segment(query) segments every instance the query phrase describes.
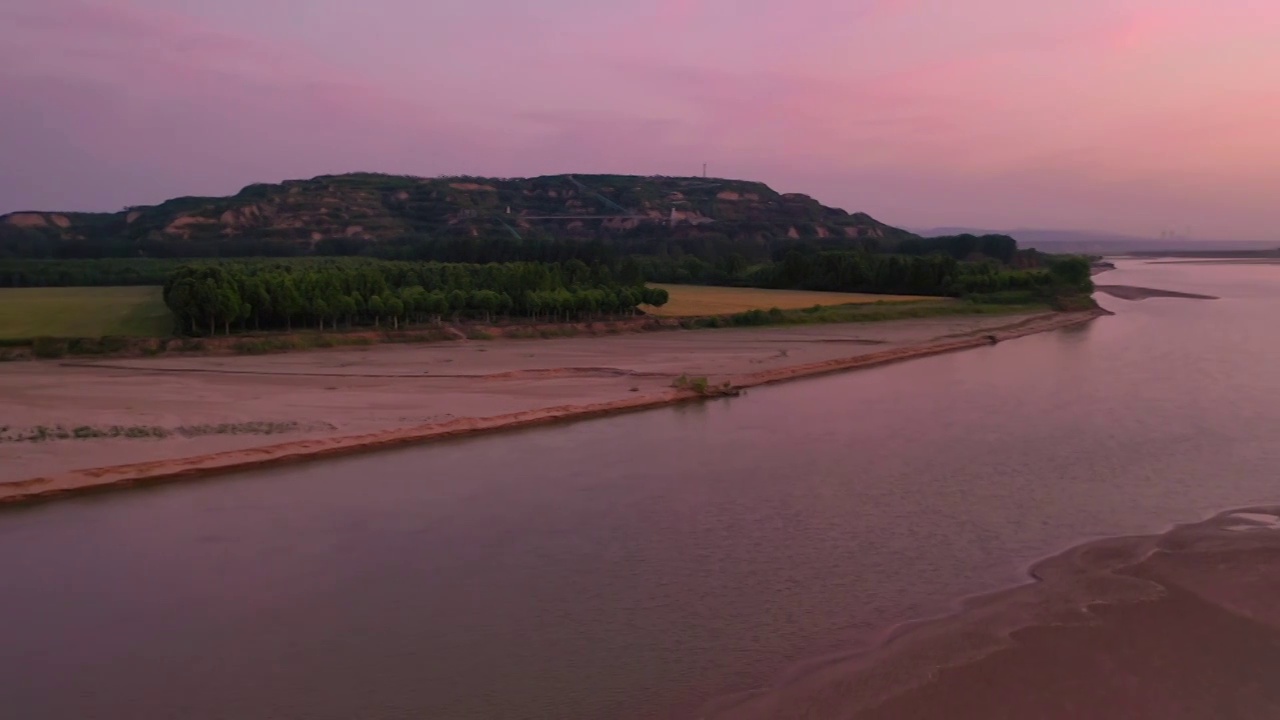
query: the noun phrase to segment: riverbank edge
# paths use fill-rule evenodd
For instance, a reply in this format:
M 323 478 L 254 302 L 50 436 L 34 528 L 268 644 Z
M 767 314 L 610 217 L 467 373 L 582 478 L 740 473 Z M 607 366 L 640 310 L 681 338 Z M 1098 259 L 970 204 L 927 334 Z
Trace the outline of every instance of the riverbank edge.
M 859 709 L 842 708 L 832 716 L 872 715 L 903 700 L 947 675 L 1023 648 L 1029 633 L 1103 627 L 1106 615 L 1167 601 L 1174 580 L 1141 572 L 1156 556 L 1205 552 L 1256 552 L 1260 543 L 1277 548 L 1276 537 L 1240 531 L 1241 526 L 1266 529 L 1264 522 L 1240 516 L 1252 514 L 1280 516 L 1280 505 L 1261 503 L 1207 511 L 1197 520 L 1181 520 L 1141 533 L 1088 536 L 1040 557 L 1023 567 L 1022 580 L 956 598 L 945 611 L 896 623 L 856 648 L 804 660 L 791 668 L 766 690 L 734 693 L 712 698 L 699 707 L 697 715 L 708 720 L 730 717 L 762 717 L 742 709 L 812 679 L 839 680 L 858 699 Z M 943 710 L 934 708 L 931 713 L 888 711 L 890 717 L 944 717 Z M 974 686 L 999 685 L 1010 673 L 992 673 Z M 963 632 L 967 641 L 961 647 L 946 642 Z M 1054 666 L 1046 672 L 1056 674 L 1073 671 Z M 1241 619 L 1255 620 L 1249 612 L 1237 612 Z M 965 707 L 966 698 L 954 697 L 954 701 Z
M 0 483 L 0 505 L 43 501 L 118 488 L 203 478 L 278 465 L 399 447 L 436 440 L 506 431 L 638 411 L 707 399 L 708 395 L 691 390 L 678 389 L 656 394 L 595 404 L 558 406 L 481 418 L 459 418 L 451 421 L 364 434 L 294 441 L 273 445 L 203 455 L 73 471 L 56 475 Z M 1081 325 L 1111 313 L 1101 308 L 1086 311 L 1058 313 L 1031 318 L 985 334 L 911 346 L 882 352 L 794 366 L 733 377 L 730 382 L 733 389 L 744 389 L 849 370 L 869 368 L 896 362 L 981 347 L 1034 334 Z

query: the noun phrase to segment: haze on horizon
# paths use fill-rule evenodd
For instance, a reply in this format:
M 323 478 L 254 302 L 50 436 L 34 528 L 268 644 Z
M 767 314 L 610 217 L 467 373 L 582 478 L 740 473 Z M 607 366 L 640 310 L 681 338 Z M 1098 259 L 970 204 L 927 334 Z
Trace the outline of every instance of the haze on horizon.
M 1084 0 L 1056 4 L 1008 0 L 659 0 L 629 3 L 588 0 L 367 0 L 363 2 L 260 0 L 9 0 L 0 11 L 0 210 L 112 210 L 180 195 L 229 194 L 249 183 L 361 170 L 407 174 L 538 175 L 564 172 L 693 175 L 707 162 L 716 176 L 759 180 L 900 226 L 1047 227 L 1092 229 L 1151 236 L 1170 230 L 1199 237 L 1274 240 L 1280 223 L 1280 4 L 1270 0 Z

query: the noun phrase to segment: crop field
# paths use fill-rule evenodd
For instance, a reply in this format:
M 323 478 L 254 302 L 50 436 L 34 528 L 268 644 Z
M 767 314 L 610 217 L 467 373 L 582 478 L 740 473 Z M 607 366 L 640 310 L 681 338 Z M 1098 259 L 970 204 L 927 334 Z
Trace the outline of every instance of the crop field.
M 152 337 L 168 335 L 172 330 L 171 316 L 163 301 L 160 287 L 53 287 L 49 288 L 0 288 L 0 339 L 18 339 L 39 337 L 90 338 L 109 336 L 135 336 Z
M 661 308 L 643 307 L 646 313 L 666 317 L 688 317 L 735 314 L 751 310 L 768 310 L 774 308 L 791 310 L 807 308 L 884 302 L 939 301 L 936 297 L 867 294 L 729 287 L 656 284 L 652 286 L 666 289 L 670 297 L 669 302 Z
M 160 287 L 94 287 L 0 288 L 0 340 L 28 339 L 36 337 L 93 338 L 108 336 L 159 337 L 172 333 L 172 318 L 162 299 Z M 860 304 L 895 303 L 918 301 L 950 302 L 946 299 L 932 297 L 682 285 L 654 285 L 668 290 L 671 300 L 661 308 L 643 307 L 650 314 L 667 317 L 688 317 L 730 315 L 751 310 L 790 310 Z

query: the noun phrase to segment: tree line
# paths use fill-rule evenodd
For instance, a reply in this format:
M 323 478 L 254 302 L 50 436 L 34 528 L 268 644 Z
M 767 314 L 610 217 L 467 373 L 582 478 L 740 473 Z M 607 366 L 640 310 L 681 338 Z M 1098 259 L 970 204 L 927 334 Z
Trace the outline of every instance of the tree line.
M 101 286 L 156 286 L 164 284 L 169 274 L 187 261 L 146 258 L 106 258 L 102 259 L 60 260 L 0 259 L 0 287 L 78 287 Z
M 952 296 L 1018 291 L 1039 291 L 1058 286 L 1083 288 L 1087 277 L 1087 262 L 1074 278 L 1054 280 L 1053 270 L 1063 259 L 1040 255 L 1041 268 L 1018 269 L 992 260 L 963 261 L 942 253 L 909 256 L 857 251 L 833 251 L 800 244 L 771 261 L 751 263 L 745 256 L 729 252 L 713 263 L 694 256 L 625 256 L 608 263 L 589 264 L 575 258 L 562 262 L 524 264 L 559 268 L 560 274 L 572 267 L 576 284 L 589 274 L 594 285 L 637 287 L 646 282 L 746 286 L 877 293 Z M 427 282 L 421 278 L 402 284 L 398 269 L 425 263 L 376 261 L 371 259 L 307 257 L 266 260 L 214 260 L 200 261 L 142 258 L 52 261 L 48 260 L 0 260 L 0 287 L 150 285 L 164 285 L 180 267 L 221 264 L 253 275 L 265 266 L 294 273 L 294 277 L 342 263 L 349 267 L 381 266 L 391 276 L 397 289 Z M 503 290 L 515 300 L 524 290 L 515 286 Z
M 937 254 L 920 256 L 890 255 L 832 251 L 806 254 L 798 252 L 789 253 L 782 262 L 759 268 L 752 272 L 751 284 L 764 287 L 846 292 L 956 296 L 978 295 L 1013 291 L 1022 291 L 1043 296 L 1070 295 L 1090 293 L 1093 289 L 1088 261 L 1082 257 L 1069 256 L 1050 259 L 1044 267 L 1024 270 L 1012 269 L 993 260 L 961 262 L 948 255 Z
M 1042 268 L 1016 269 L 992 259 L 962 261 L 948 254 L 909 255 L 830 250 L 802 246 L 792 249 L 773 262 L 751 264 L 741 256 L 729 256 L 714 264 L 691 256 L 680 258 L 632 257 L 621 260 L 616 272 L 623 279 L 642 278 L 649 282 L 722 285 L 864 293 L 957 296 L 1014 291 L 1045 291 L 1055 288 L 1086 289 L 1088 262 L 1079 259 L 1042 257 Z M 1063 273 L 1068 266 L 1076 273 L 1068 278 Z M 1067 260 L 1073 260 L 1056 273 L 1054 269 Z M 1080 280 L 1079 267 L 1082 263 L 1085 269 L 1084 279 Z
M 618 282 L 607 267 L 592 268 L 577 260 L 562 264 L 528 263 L 487 264 L 425 263 L 333 259 L 303 264 L 266 261 L 186 264 L 175 269 L 164 282 L 163 299 L 183 331 L 195 335 L 313 326 L 320 329 L 365 325 L 399 327 L 401 323 L 469 319 L 493 320 L 499 316 L 562 321 L 633 315 L 641 304 L 660 306 L 669 300 L 665 290 Z
M 313 241 L 306 229 L 274 230 L 247 229 L 237 236 L 186 237 L 151 234 L 108 233 L 97 237 L 62 237 L 51 231 L 19 229 L 0 222 L 0 259 L 55 260 L 132 259 L 166 259 L 344 257 L 485 264 L 495 262 L 566 262 L 575 258 L 588 264 L 610 264 L 632 254 L 675 258 L 694 256 L 711 262 L 735 252 L 754 262 L 768 260 L 773 254 L 796 243 L 786 235 L 789 225 L 727 221 L 717 223 L 715 229 L 650 225 L 585 236 L 572 234 L 556 226 L 521 228 L 518 238 L 497 222 L 476 235 L 452 227 L 432 234 L 412 232 L 372 241 L 363 238 L 336 236 Z M 833 237 L 821 240 L 815 237 L 810 240 L 831 249 L 852 249 L 891 250 L 891 245 L 872 239 Z

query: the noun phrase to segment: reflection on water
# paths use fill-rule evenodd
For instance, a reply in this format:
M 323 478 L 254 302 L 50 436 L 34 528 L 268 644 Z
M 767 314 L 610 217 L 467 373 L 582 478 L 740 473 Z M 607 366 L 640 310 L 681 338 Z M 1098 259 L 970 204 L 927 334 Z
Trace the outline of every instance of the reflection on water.
M 747 397 L 202 482 L 88 498 L 0 513 L 0 705 L 10 717 L 68 718 L 574 718 L 687 716 L 708 697 L 772 682 L 803 660 L 865 641 L 890 624 L 943 611 L 958 597 L 1018 581 L 1030 561 L 1088 537 L 1156 531 L 1220 508 L 1278 501 L 1274 472 L 1280 461 L 1276 334 L 1266 332 L 1280 308 L 1280 267 L 1188 266 L 1123 263 L 1105 281 L 1218 295 L 1220 301 L 1102 299 L 1116 314 L 1085 327 L 867 371 L 753 390 Z

